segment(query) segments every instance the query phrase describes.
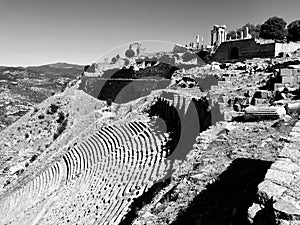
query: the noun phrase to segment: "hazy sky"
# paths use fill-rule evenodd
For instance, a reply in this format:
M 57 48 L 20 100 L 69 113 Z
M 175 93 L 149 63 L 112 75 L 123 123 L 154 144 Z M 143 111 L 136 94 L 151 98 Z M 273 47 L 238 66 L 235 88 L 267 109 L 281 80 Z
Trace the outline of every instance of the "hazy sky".
M 146 1 L 140 0 L 48 0 L 0 0 L 0 65 L 37 65 L 58 62 L 66 62 L 82 64 L 89 64 L 97 59 L 105 52 L 117 46 L 128 42 L 142 40 L 161 40 L 184 44 L 194 41 L 196 33 L 204 37 L 205 42 L 209 44 L 211 27 L 215 24 L 227 24 L 228 30 L 240 27 L 248 22 L 256 24 L 262 23 L 270 17 L 275 15 L 284 18 L 288 23 L 300 18 L 299 12 L 300 8 L 300 0 L 184 0 L 179 2 L 174 0 L 150 0 Z

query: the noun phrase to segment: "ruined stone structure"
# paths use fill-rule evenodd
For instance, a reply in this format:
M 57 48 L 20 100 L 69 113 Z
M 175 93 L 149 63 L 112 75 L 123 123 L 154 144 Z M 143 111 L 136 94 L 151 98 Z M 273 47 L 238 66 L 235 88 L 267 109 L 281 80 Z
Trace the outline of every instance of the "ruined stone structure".
M 248 107 L 242 112 L 233 112 L 234 104 L 249 105 L 249 95 L 268 79 L 270 73 L 249 73 L 248 65 L 239 63 L 232 69 L 204 70 L 197 68 L 173 74 L 173 66 L 160 64 L 152 64 L 145 61 L 141 70 L 121 68 L 106 70 L 102 77 L 81 77 L 80 82 L 61 93 L 52 97 L 31 111 L 1 134 L 0 147 L 0 224 L 99 224 L 103 225 L 144 224 L 158 225 L 167 224 L 263 224 L 265 218 L 277 219 L 284 224 L 299 224 L 300 218 L 299 192 L 300 160 L 299 149 L 300 125 L 298 120 L 294 128 L 289 115 L 273 123 L 267 120 L 280 118 L 287 112 L 285 107 L 271 107 L 264 105 L 257 107 Z M 229 55 L 236 60 L 256 54 L 250 48 L 262 48 L 272 43 L 259 43 L 242 33 L 243 40 L 224 41 L 222 29 L 215 31 L 219 34 L 218 41 L 222 41 L 217 50 L 229 51 L 221 46 L 238 44 L 230 49 Z M 255 104 L 270 100 L 269 91 L 260 91 L 254 92 Z M 298 80 L 298 70 L 282 70 L 283 81 L 289 82 L 290 77 Z M 300 102 L 287 106 L 290 111 L 299 112 Z M 265 119 L 262 123 L 250 123 L 244 124 L 245 120 L 260 120 Z M 241 118 L 240 113 L 244 114 L 242 122 L 233 121 L 233 117 Z M 144 221 L 132 224 L 141 214 Z M 139 91 L 150 88 L 140 95 L 136 95 Z M 147 80 L 153 73 L 156 79 Z M 161 91 L 159 81 L 165 85 Z M 182 86 L 176 84 L 177 80 L 182 81 Z M 174 77 L 176 81 L 168 86 Z M 132 99 L 127 98 L 133 92 Z M 244 48 L 237 43 L 244 43 Z M 270 50 L 265 49 L 265 55 Z M 96 68 L 90 68 L 91 72 Z
M 244 59 L 255 58 L 259 58 L 274 57 L 275 55 L 275 43 L 267 43 L 261 44 L 254 39 L 239 39 L 237 40 L 229 40 L 225 42 L 224 42 L 217 48 L 215 53 L 213 55 L 213 59 L 216 61 L 241 60 Z
M 214 25 L 212 30 L 211 31 L 211 46 L 213 46 L 218 47 L 222 42 L 226 41 L 226 25 Z
M 1 201 L 2 223 L 21 224 L 29 224 L 34 221 L 44 224 L 72 224 L 76 221 L 82 224 L 92 224 L 96 222 L 103 224 L 114 224 L 119 222 L 134 198 L 142 193 L 151 182 L 163 174 L 163 156 L 160 146 L 164 145 L 166 138 L 163 134 L 153 135 L 151 129 L 147 124 L 139 122 L 133 122 L 117 126 L 108 126 L 101 129 L 93 135 L 88 138 L 88 140 L 73 148 L 58 161 L 46 170 L 39 174 L 25 185 L 3 196 Z M 146 149 L 142 146 L 150 146 Z M 154 157 L 146 157 L 151 155 Z
M 292 68 L 283 68 L 281 69 L 280 70 L 280 74 L 282 78 L 282 82 L 285 86 L 294 87 L 298 87 L 300 82 L 300 69 Z
M 216 50 L 216 51 L 213 55 L 213 59 L 216 61 L 224 61 L 239 60 L 255 58 L 272 58 L 277 56 L 282 52 L 286 53 L 290 53 L 295 51 L 300 48 L 300 43 L 292 43 L 294 42 L 286 43 L 277 43 L 271 40 L 267 40 L 263 41 L 264 40 L 248 39 L 238 39 L 236 40 L 229 40 L 222 43 L 220 45 Z
M 172 171 L 175 160 L 183 160 L 191 147 L 197 135 L 211 125 L 207 101 L 203 99 L 197 99 L 172 91 L 158 92 L 153 98 L 144 120 L 135 120 L 119 122 L 101 127 L 84 140 L 75 145 L 40 171 L 37 171 L 29 177 L 22 177 L 22 185 L 8 185 L 0 197 L 1 224 L 119 224 L 127 213 L 129 211 L 134 200 L 144 194 L 156 182 L 170 176 Z M 157 117 L 165 121 L 167 130 L 162 126 Z
M 278 43 L 272 40 L 261 40 L 252 38 L 248 27 L 241 31 L 240 39 L 231 39 L 227 40 L 226 35 L 226 25 L 214 25 L 211 34 L 211 43 L 212 49 L 214 53 L 213 58 L 214 61 L 227 61 L 248 59 L 255 58 L 265 58 L 278 56 L 281 53 L 290 53 L 295 51 L 300 48 L 300 43 L 295 42 L 283 43 Z
M 277 71 L 279 76 L 278 77 L 279 80 L 275 83 L 274 84 L 274 90 L 277 91 L 282 91 L 285 87 L 288 88 L 288 87 L 295 88 L 299 88 L 300 82 L 300 68 L 293 68 L 293 66 L 289 66 L 285 68 L 279 68 Z

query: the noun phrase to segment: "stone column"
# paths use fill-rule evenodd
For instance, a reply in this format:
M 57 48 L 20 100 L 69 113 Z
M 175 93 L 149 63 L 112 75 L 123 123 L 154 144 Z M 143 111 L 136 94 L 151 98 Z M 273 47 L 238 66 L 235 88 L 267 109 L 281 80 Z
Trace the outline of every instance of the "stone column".
M 247 26 L 245 29 L 245 38 L 249 38 L 249 28 Z
M 200 42 L 200 36 L 198 35 L 196 35 L 196 43 L 199 44 Z

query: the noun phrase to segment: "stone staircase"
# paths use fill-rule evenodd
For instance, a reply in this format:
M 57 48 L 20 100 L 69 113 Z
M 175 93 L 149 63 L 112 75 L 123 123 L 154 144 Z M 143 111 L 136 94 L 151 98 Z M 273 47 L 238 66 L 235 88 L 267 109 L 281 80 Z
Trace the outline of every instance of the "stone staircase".
M 277 160 L 273 163 L 271 167 L 266 174 L 265 179 L 258 187 L 259 204 L 264 205 L 269 201 L 272 201 L 273 205 L 273 209 L 276 216 L 279 220 L 281 224 L 300 224 L 300 153 L 300 120 L 298 120 L 292 130 L 289 136 L 289 139 L 281 151 Z

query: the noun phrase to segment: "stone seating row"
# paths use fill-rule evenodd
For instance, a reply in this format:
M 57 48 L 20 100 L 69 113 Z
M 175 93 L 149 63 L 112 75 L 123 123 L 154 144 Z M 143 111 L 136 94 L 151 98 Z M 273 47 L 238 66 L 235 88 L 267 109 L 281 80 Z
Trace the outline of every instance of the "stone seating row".
M 134 199 L 139 196 L 150 187 L 154 181 L 160 178 L 165 170 L 164 160 L 161 152 L 166 142 L 166 138 L 164 134 L 156 133 L 147 123 L 139 122 L 132 122 L 117 126 L 108 126 L 101 129 L 83 142 L 68 151 L 60 160 L 29 182 L 23 187 L 13 192 L 5 198 L 0 199 L 0 208 L 3 213 L 0 222 L 5 223 L 17 224 L 16 221 L 20 221 L 25 214 L 30 215 L 30 213 L 35 212 L 34 208 L 37 204 L 49 206 L 41 216 L 39 223 L 44 224 L 73 224 L 77 222 L 83 224 L 117 224 L 127 212 Z M 50 204 L 50 199 L 56 196 L 59 200 Z M 36 215 L 32 214 L 32 221 Z

